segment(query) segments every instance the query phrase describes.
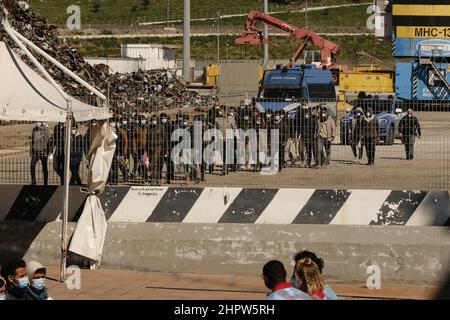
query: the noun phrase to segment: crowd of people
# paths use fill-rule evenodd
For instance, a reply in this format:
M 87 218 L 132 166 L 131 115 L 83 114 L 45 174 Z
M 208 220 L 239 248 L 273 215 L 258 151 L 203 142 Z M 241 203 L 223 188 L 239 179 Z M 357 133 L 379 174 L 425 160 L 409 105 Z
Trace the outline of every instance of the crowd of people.
M 313 252 L 305 250 L 297 253 L 294 258 L 295 265 L 291 278 L 287 282 L 287 273 L 283 263 L 277 260 L 271 260 L 264 265 L 262 272 L 262 278 L 266 287 L 271 291 L 266 298 L 268 300 L 338 300 L 338 297 L 331 287 L 326 283 L 322 274 L 324 267 L 324 260 L 320 258 Z M 36 261 L 13 260 L 0 265 L 0 300 L 53 300 L 49 295 L 46 285 L 47 279 L 47 272 L 46 267 Z
M 336 120 L 333 113 L 321 106 L 310 108 L 300 106 L 291 112 L 258 109 L 250 100 L 242 100 L 238 108 L 221 105 L 217 100 L 207 112 L 191 114 L 180 111 L 175 115 L 170 116 L 166 113 L 146 115 L 135 113 L 125 113 L 117 114 L 108 122 L 118 137 L 109 180 L 112 185 L 122 181 L 126 183 L 149 183 L 153 185 L 160 185 L 164 177 L 168 185 L 175 179 L 175 173 L 182 173 L 185 183 L 205 181 L 205 173 L 211 174 L 219 167 L 221 175 L 226 175 L 231 171 L 246 170 L 259 171 L 268 164 L 267 159 L 275 151 L 279 160 L 277 170 L 281 171 L 285 166 L 296 166 L 320 169 L 325 169 L 330 165 L 332 157 L 332 144 L 337 136 Z M 37 122 L 32 132 L 31 155 L 31 163 L 30 167 L 32 184 L 36 184 L 35 167 L 40 160 L 44 174 L 44 184 L 48 184 L 48 173 L 47 162 L 50 154 L 53 158 L 53 168 L 60 178 L 60 184 L 64 183 L 64 143 L 65 127 L 63 123 L 57 124 L 53 131 L 53 135 L 49 135 L 47 123 Z M 356 162 L 361 162 L 364 146 L 369 165 L 375 165 L 375 149 L 380 137 L 379 120 L 370 107 L 363 108 L 357 105 L 349 133 L 351 148 Z M 216 137 L 207 133 L 212 129 L 218 130 L 223 136 L 223 153 L 210 152 L 211 160 L 207 163 L 204 153 L 192 154 L 193 144 L 186 149 L 176 151 L 180 157 L 190 153 L 191 157 L 180 164 L 174 162 L 174 154 L 175 146 L 184 140 L 173 141 L 172 133 L 178 129 L 186 129 L 194 141 L 194 124 L 201 126 L 202 148 L 215 141 Z M 83 136 L 75 124 L 71 132 L 70 183 L 81 185 L 82 181 L 79 172 L 83 157 L 88 154 L 91 138 L 92 127 L 98 124 L 95 120 L 88 124 L 88 131 Z M 413 159 L 415 137 L 421 138 L 420 124 L 410 108 L 408 114 L 399 123 L 399 129 L 408 159 Z M 255 146 L 248 135 L 241 135 L 250 129 L 257 134 Z M 274 146 L 271 138 L 275 129 L 278 133 L 278 144 Z M 237 151 L 243 145 L 243 154 Z M 226 134 L 231 131 L 232 137 Z M 230 148 L 229 140 L 233 140 Z

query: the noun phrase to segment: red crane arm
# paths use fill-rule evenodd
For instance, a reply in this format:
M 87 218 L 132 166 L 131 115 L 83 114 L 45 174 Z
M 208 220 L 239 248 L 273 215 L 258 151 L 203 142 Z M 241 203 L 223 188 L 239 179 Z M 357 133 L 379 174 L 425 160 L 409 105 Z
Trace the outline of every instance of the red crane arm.
M 339 45 L 323 38 L 313 31 L 300 28 L 287 23 L 272 16 L 256 11 L 251 11 L 248 16 L 244 29 L 240 37 L 235 40 L 235 44 L 239 45 L 244 44 L 249 44 L 256 45 L 268 43 L 268 39 L 264 39 L 262 31 L 256 27 L 256 22 L 260 21 L 285 32 L 298 39 L 303 40 L 302 44 L 296 52 L 293 58 L 293 63 L 297 60 L 305 50 L 309 43 L 319 48 L 321 52 L 321 59 L 322 65 L 329 67 L 334 62 L 336 57 L 339 53 L 340 49 Z

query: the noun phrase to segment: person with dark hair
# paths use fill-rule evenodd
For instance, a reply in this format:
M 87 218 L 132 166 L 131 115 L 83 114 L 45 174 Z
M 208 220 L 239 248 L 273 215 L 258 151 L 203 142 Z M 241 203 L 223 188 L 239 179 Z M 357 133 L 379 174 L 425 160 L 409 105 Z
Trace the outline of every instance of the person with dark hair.
M 295 288 L 299 288 L 298 283 L 298 275 L 296 275 L 298 262 L 307 258 L 312 260 L 317 266 L 320 274 L 322 274 L 325 264 L 323 259 L 318 257 L 315 253 L 307 250 L 304 250 L 297 253 L 294 257 L 295 265 L 293 274 L 290 281 L 291 285 Z M 324 293 L 327 300 L 339 300 L 336 294 L 333 290 L 329 285 L 325 284 L 323 290 Z
M 44 177 L 44 185 L 48 185 L 48 157 L 51 150 L 51 144 L 49 132 L 46 124 L 42 122 L 36 122 L 36 126 L 32 129 L 31 138 L 31 143 L 30 156 L 31 154 L 30 170 L 32 185 L 36 185 L 36 166 L 39 161 L 41 161 L 42 169 Z
M 53 138 L 52 138 L 54 150 L 53 151 L 53 168 L 54 170 L 60 178 L 60 184 L 63 185 L 64 183 L 64 151 L 65 123 L 60 122 L 54 127 L 53 134 Z
M 220 108 L 220 104 L 218 100 L 217 99 L 214 103 L 213 107 L 209 109 L 207 116 L 207 120 L 210 124 L 215 125 L 216 119 L 217 118 L 219 117 Z
M 166 125 L 161 122 L 158 118 L 156 114 L 151 117 L 150 125 L 147 132 L 147 140 L 146 138 L 147 145 L 146 149 L 148 154 L 150 155 L 151 177 L 150 181 L 151 185 L 158 186 L 161 184 L 162 172 L 165 152 L 169 149 L 170 137 L 170 133 Z
M 82 185 L 82 181 L 79 174 L 79 170 L 83 157 L 83 153 L 85 149 L 84 146 L 85 140 L 78 130 L 78 125 L 74 125 L 72 128 L 71 137 L 71 143 L 70 166 L 71 176 L 70 181 L 70 185 Z
M 355 158 L 355 162 L 358 163 L 361 161 L 363 153 L 362 130 L 362 126 L 364 117 L 363 112 L 363 108 L 359 107 L 355 111 L 355 115 L 351 125 L 351 130 L 350 134 L 351 146 L 353 154 Z
M 267 296 L 266 300 L 311 300 L 310 296 L 296 288 L 293 288 L 291 284 L 286 281 L 287 272 L 284 267 L 283 263 L 277 260 L 271 260 L 264 265 L 263 270 L 262 277 L 267 288 L 273 291 Z
M 5 293 L 6 289 L 6 282 L 0 275 L 0 301 L 6 299 Z
M 32 299 L 28 292 L 29 281 L 25 261 L 21 260 L 16 260 L 5 263 L 2 267 L 1 270 L 1 275 L 6 281 L 5 300 L 32 300 Z
M 138 176 L 142 176 L 144 178 L 144 182 L 148 180 L 148 169 L 147 162 L 148 156 L 146 148 L 147 144 L 148 126 L 146 117 L 142 115 L 138 115 L 135 122 L 134 135 L 133 146 L 132 144 L 133 155 L 135 155 L 136 160 L 134 169 L 133 170 L 136 178 L 136 171 Z
M 336 136 L 337 128 L 334 120 L 327 111 L 322 111 L 320 114 L 318 129 L 319 133 L 318 141 L 319 151 L 317 155 L 320 160 L 319 162 L 321 167 L 326 168 L 330 165 L 331 157 L 331 146 Z
M 173 126 L 168 115 L 165 113 L 160 113 L 160 124 L 163 128 L 163 130 L 166 134 L 164 136 L 167 141 L 164 141 L 163 145 L 166 147 L 163 151 L 163 156 L 161 160 L 164 162 L 161 165 L 161 170 L 164 163 L 165 162 L 167 168 L 166 179 L 167 184 L 170 184 L 174 179 L 174 164 L 172 160 L 171 155 L 172 148 L 174 144 L 171 141 L 171 135 L 173 130 Z
M 362 122 L 362 136 L 366 150 L 367 158 L 368 156 L 368 161 L 367 165 L 374 165 L 375 158 L 376 144 L 379 140 L 380 134 L 379 120 L 374 114 L 372 108 L 367 108 L 365 116 Z
M 288 125 L 283 116 L 281 111 L 277 110 L 274 114 L 274 120 L 270 129 L 270 138 L 272 134 L 272 130 L 278 130 L 279 134 L 278 149 L 278 171 L 281 172 L 283 167 L 285 164 L 284 146 L 286 145 L 289 135 L 289 129 Z
M 402 118 L 399 123 L 398 129 L 400 134 L 401 140 L 405 147 L 406 160 L 413 160 L 414 154 L 414 145 L 416 137 L 419 139 L 421 138 L 421 129 L 419 121 L 413 114 L 413 110 L 408 108 L 407 115 Z
M 228 117 L 226 111 L 227 107 L 224 105 L 220 106 L 218 117 L 215 118 L 215 124 L 216 128 L 221 132 L 223 141 L 223 146 L 221 158 L 222 162 L 222 170 L 221 175 L 224 176 L 229 174 L 229 170 L 228 166 L 233 164 L 228 164 L 227 157 L 228 153 L 233 154 L 235 148 L 229 149 L 227 148 L 234 142 L 234 138 L 227 136 L 227 131 L 229 130 L 234 133 L 235 126 L 235 122 L 233 118 Z

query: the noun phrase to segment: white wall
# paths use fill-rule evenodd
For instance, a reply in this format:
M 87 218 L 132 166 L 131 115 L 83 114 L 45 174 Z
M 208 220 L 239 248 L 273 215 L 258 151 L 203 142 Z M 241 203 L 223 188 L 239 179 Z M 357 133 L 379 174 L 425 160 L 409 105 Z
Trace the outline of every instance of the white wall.
M 142 62 L 138 60 L 134 59 L 127 59 L 95 58 L 85 58 L 86 62 L 93 66 L 97 64 L 104 64 L 110 66 L 110 73 L 117 73 L 115 72 L 124 73 L 129 73 L 138 71 L 142 64 Z
M 122 45 L 122 57 L 136 58 L 140 58 L 144 59 L 142 66 L 143 70 L 151 70 L 164 68 L 169 69 L 176 69 L 175 49 L 163 47 L 164 46 L 148 45 L 142 44 L 144 45 Z

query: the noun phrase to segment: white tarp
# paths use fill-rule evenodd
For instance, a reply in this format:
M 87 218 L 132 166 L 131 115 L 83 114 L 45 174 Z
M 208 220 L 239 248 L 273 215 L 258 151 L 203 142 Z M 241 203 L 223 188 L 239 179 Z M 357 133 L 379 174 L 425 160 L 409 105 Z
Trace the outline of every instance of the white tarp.
M 69 251 L 88 258 L 94 261 L 97 266 L 100 265 L 107 226 L 107 222 L 100 200 L 97 195 L 103 192 L 107 182 L 114 153 L 115 152 L 117 136 L 106 122 L 100 126 L 100 122 L 93 130 L 93 140 L 90 151 L 87 157 L 89 162 L 88 185 L 90 193 L 88 197 L 82 214 L 77 224 L 70 244 Z
M 23 60 L 3 42 L 0 43 L 0 120 L 60 122 L 66 122 L 66 116 L 67 102 L 55 88 L 46 80 L 22 61 Z M 91 106 L 76 99 L 71 96 L 71 101 L 74 119 L 78 122 L 94 119 L 107 119 L 111 117 L 107 108 Z

